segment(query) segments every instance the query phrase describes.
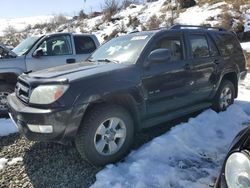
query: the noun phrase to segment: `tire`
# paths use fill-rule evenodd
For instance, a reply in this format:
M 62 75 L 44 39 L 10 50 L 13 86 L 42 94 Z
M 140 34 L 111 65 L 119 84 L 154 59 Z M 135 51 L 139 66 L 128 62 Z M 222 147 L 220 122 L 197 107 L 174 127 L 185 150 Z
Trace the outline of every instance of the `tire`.
M 84 119 L 76 137 L 75 142 L 76 147 L 82 158 L 87 161 L 93 165 L 98 166 L 102 166 L 110 163 L 114 163 L 120 161 L 130 150 L 134 137 L 134 125 L 133 120 L 129 112 L 120 106 L 116 105 L 100 105 L 95 107 L 88 113 Z
M 7 96 L 12 93 L 14 92 L 14 88 L 15 86 L 10 84 L 2 83 L 0 83 L 0 117 L 7 116 L 8 112 L 7 103 Z
M 222 80 L 222 81 L 217 92 L 215 97 L 213 101 L 212 109 L 216 111 L 216 112 L 225 111 L 230 105 L 234 103 L 235 95 L 235 87 L 233 83 L 231 81 L 227 80 Z

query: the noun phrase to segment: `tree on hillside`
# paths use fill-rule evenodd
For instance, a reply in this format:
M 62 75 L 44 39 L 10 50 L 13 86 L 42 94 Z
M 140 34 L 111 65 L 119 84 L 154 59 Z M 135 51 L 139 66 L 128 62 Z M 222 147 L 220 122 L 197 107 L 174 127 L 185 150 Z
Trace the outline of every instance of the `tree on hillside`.
M 105 0 L 104 2 L 103 9 L 104 15 L 106 20 L 110 21 L 113 15 L 114 15 L 118 12 L 119 8 L 119 4 L 118 0 Z

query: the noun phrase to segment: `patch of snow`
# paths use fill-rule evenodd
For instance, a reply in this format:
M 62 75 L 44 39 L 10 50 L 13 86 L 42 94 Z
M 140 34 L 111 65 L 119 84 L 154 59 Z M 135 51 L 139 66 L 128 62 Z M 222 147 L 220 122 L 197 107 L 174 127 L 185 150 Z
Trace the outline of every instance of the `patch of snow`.
M 10 119 L 0 119 L 0 137 L 2 136 L 6 136 L 10 134 L 14 133 L 18 131 L 16 127 Z
M 8 160 L 9 159 L 4 158 L 0 158 L 0 170 L 4 169 Z
M 137 187 L 135 188 L 159 187 L 183 187 L 202 188 L 208 187 L 214 183 L 215 178 L 218 174 L 230 144 L 235 135 L 248 124 L 250 124 L 250 74 L 239 88 L 239 94 L 238 98 L 232 106 L 225 112 L 217 113 L 209 109 L 194 118 L 190 118 L 188 122 L 178 125 L 165 134 L 154 139 L 137 150 L 132 152 L 125 160 L 125 162 L 116 164 L 108 165 L 96 175 L 96 181 L 92 188 L 124 187 L 128 188 Z
M 16 157 L 18 158 L 13 158 L 11 161 L 7 162 L 7 165 L 14 165 L 18 163 L 18 162 L 22 162 L 23 160 L 23 158 L 21 157 Z
M 176 23 L 182 24 L 195 25 L 201 25 L 207 22 L 208 23 L 212 25 L 212 26 L 218 23 L 218 21 L 217 17 L 222 11 L 221 7 L 224 5 L 226 5 L 226 2 L 222 2 L 212 5 L 206 4 L 200 7 L 201 6 L 196 6 L 189 8 L 184 12 L 180 13 L 179 18 L 176 19 Z M 211 21 L 205 21 L 212 17 L 215 18 L 214 21 L 210 20 Z
M 245 50 L 246 52 L 250 52 L 250 42 L 244 42 L 246 43 L 241 43 L 241 45 L 244 51 Z

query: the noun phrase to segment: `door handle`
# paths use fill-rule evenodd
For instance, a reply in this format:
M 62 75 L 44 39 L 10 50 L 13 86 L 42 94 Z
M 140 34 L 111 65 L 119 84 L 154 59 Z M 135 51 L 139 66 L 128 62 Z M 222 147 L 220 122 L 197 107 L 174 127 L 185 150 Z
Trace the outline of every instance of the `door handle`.
M 76 63 L 76 59 L 67 59 L 66 62 L 68 64 Z
M 184 67 L 184 69 L 189 70 L 193 69 L 193 66 L 189 64 L 185 64 Z

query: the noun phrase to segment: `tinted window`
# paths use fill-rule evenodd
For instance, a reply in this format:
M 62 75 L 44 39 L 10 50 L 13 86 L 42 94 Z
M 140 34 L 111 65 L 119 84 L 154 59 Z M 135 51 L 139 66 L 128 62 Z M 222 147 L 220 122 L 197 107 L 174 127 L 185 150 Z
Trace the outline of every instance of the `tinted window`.
M 43 41 L 42 43 L 39 47 L 39 49 L 42 49 L 43 51 L 44 56 L 50 56 L 65 55 L 69 55 L 73 54 L 71 43 L 71 40 L 69 35 L 60 36 L 52 37 L 51 37 Z
M 208 43 L 206 37 L 207 36 L 201 35 L 191 35 L 190 38 L 191 46 L 192 50 L 192 54 L 194 58 L 208 57 L 209 55 L 209 50 Z
M 224 56 L 232 55 L 232 54 L 236 53 L 241 52 L 241 47 L 239 43 L 234 36 L 233 36 L 229 34 L 216 34 L 214 37 L 216 42 L 219 47 L 220 53 Z
M 173 38 L 167 37 L 165 38 L 159 40 L 161 41 L 158 41 L 155 48 L 154 47 L 154 51 L 156 49 L 165 48 L 170 50 L 171 54 L 171 61 L 174 61 L 181 60 L 183 56 L 182 50 L 181 39 L 179 38 Z
M 210 54 L 212 57 L 220 55 L 219 54 L 219 52 L 214 42 L 214 40 L 213 42 L 210 38 L 209 40 Z
M 94 50 L 95 52 L 96 46 L 92 38 L 91 37 L 83 36 L 75 36 L 74 39 L 75 44 L 76 48 L 76 54 L 85 54 L 92 53 Z

